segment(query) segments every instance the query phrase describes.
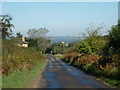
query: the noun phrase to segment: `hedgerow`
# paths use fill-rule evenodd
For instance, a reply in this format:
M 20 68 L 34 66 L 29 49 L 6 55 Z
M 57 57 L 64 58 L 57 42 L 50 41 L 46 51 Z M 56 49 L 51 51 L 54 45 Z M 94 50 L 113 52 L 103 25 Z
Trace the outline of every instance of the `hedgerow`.
M 25 70 L 29 70 L 34 66 L 43 58 L 44 58 L 44 55 L 41 54 L 36 51 L 37 50 L 31 47 L 26 48 L 20 47 L 16 45 L 15 44 L 15 43 L 10 40 L 2 40 L 2 73 L 6 75 L 8 75 L 15 71 L 20 71 L 20 72 Z
M 111 84 L 115 86 L 116 86 L 120 87 L 120 68 L 120 24 L 117 25 L 113 26 L 109 32 L 109 34 L 104 36 L 98 34 L 98 30 L 94 30 L 91 34 L 89 30 L 88 33 L 89 31 L 89 36 L 88 36 L 81 41 L 82 42 L 77 42 L 72 45 L 73 46 L 68 49 L 70 49 L 74 52 L 66 54 L 63 56 L 63 60 L 85 71 L 86 72 L 99 77 L 104 77 L 105 81 L 107 80 Z M 109 80 L 105 79 L 106 78 L 110 79 Z M 111 80 L 113 81 L 110 81 Z

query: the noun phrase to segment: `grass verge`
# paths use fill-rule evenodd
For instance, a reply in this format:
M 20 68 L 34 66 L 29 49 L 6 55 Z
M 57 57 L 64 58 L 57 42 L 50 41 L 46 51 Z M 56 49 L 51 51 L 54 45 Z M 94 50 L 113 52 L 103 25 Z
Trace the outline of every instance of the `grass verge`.
M 96 77 L 108 84 L 112 86 L 112 87 L 119 88 L 120 88 L 120 81 L 116 80 L 108 79 L 110 78 L 100 77 Z
M 45 67 L 46 61 L 47 60 L 40 60 L 40 62 L 30 70 L 28 70 L 21 72 L 14 72 L 9 76 L 2 75 L 2 88 L 26 88 L 35 77 L 40 73 L 41 73 L 42 69 Z

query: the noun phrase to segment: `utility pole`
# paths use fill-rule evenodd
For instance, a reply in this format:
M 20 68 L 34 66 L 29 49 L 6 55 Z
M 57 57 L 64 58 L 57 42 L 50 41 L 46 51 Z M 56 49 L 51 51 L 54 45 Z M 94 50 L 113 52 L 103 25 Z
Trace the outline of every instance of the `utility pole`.
M 67 33 L 66 44 L 65 46 L 67 50 L 68 48 L 68 35 Z M 69 51 L 65 52 L 68 53 L 68 52 Z

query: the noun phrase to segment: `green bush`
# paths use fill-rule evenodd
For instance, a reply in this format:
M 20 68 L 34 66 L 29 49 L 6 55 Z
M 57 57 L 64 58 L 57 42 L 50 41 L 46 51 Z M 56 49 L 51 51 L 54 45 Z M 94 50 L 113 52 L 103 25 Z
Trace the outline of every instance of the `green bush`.
M 90 46 L 88 42 L 84 41 L 80 42 L 82 43 L 77 44 L 77 51 L 80 53 L 88 54 L 92 54 L 92 51 Z
M 96 36 L 92 37 L 88 37 L 79 43 L 77 43 L 76 48 L 75 48 L 77 52 L 87 54 L 98 54 L 102 53 L 102 49 L 104 49 L 104 47 L 105 47 L 107 43 L 107 39 L 106 39 L 102 36 Z
M 112 26 L 111 30 L 109 32 L 109 44 L 108 42 L 109 47 L 113 50 L 114 53 L 120 53 L 120 42 L 119 44 L 120 40 L 120 25 L 116 25 Z
M 84 64 L 83 69 L 87 71 L 88 70 L 89 70 L 92 65 L 91 63 L 85 65 Z

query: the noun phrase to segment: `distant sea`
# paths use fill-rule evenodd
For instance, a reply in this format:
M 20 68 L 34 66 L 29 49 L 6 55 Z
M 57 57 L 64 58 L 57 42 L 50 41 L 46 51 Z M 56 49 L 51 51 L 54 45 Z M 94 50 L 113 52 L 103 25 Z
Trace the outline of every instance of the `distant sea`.
M 51 38 L 51 43 L 56 43 L 61 42 L 70 43 L 80 40 L 80 37 L 68 36 L 69 37 L 65 36 L 54 36 L 52 37 Z

